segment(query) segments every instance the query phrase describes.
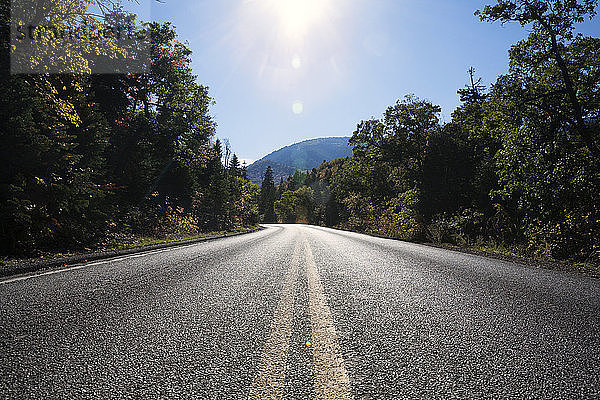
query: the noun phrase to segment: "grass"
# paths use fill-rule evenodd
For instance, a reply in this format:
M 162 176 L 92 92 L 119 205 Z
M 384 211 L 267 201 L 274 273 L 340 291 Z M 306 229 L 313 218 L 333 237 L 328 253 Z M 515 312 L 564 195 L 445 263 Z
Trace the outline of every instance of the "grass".
M 594 274 L 596 276 L 600 277 L 600 265 L 598 264 L 591 263 L 587 262 L 578 262 L 572 264 L 573 268 L 577 269 L 577 270 Z
M 4 277 L 16 274 L 35 271 L 39 269 L 43 269 L 51 265 L 58 265 L 63 262 L 65 258 L 74 256 L 82 259 L 99 252 L 108 252 L 120 250 L 140 248 L 144 246 L 189 240 L 207 237 L 221 236 L 225 234 L 230 234 L 248 232 L 259 227 L 255 226 L 228 231 L 223 231 L 209 232 L 196 235 L 171 235 L 167 237 L 155 237 L 124 235 L 114 238 L 116 240 L 110 244 L 106 243 L 102 243 L 103 246 L 98 248 L 84 248 L 78 251 L 66 252 L 46 252 L 33 256 L 17 258 L 0 257 L 0 277 Z
M 464 247 L 479 251 L 517 257 L 531 258 L 531 254 L 521 247 L 517 246 L 507 246 L 503 244 L 499 243 L 491 242 L 487 242 L 483 243 L 478 243 L 474 245 L 468 246 L 459 246 Z
M 545 268 L 557 269 L 565 271 L 574 271 L 600 278 L 600 265 L 596 262 L 584 262 L 572 260 L 557 260 L 547 256 L 533 254 L 524 247 L 515 245 L 511 246 L 507 246 L 501 243 L 491 242 L 479 242 L 475 244 L 451 245 L 448 246 L 457 249 L 473 250 L 491 255 L 514 257 L 522 259 L 528 264 L 535 263 L 539 263 L 543 264 Z
M 249 227 L 247 228 L 242 228 L 231 231 L 218 231 L 210 232 L 194 235 L 171 235 L 165 238 L 147 237 L 145 236 L 136 238 L 133 242 L 120 244 L 117 248 L 119 250 L 136 248 L 145 246 L 168 243 L 174 242 L 191 240 L 228 234 L 241 233 L 250 231 L 255 229 L 258 227 Z
M 120 238 L 120 242 L 116 242 L 111 244 L 103 243 L 102 247 L 83 248 L 79 250 L 69 251 L 48 251 L 34 256 L 18 257 L 13 258 L 9 257 L 0 258 L 0 268 L 7 268 L 15 263 L 28 262 L 35 260 L 50 260 L 97 252 L 132 249 L 152 245 L 182 241 L 197 239 L 207 237 L 220 236 L 226 234 L 230 234 L 247 232 L 255 229 L 259 226 L 252 226 L 254 227 L 241 228 L 230 231 L 220 231 L 210 232 L 194 235 L 170 235 L 166 237 L 130 236 L 126 239 Z
M 600 278 L 600 263 L 597 259 L 583 262 L 572 259 L 560 260 L 556 260 L 545 254 L 533 254 L 526 246 L 514 245 L 508 245 L 491 240 L 487 241 L 481 239 L 474 243 L 469 243 L 459 238 L 452 243 L 446 242 L 430 242 L 419 240 L 413 240 L 402 238 L 401 235 L 388 235 L 383 236 L 407 241 L 417 243 L 428 244 L 458 251 L 469 252 L 474 252 L 481 255 L 503 259 L 510 258 L 520 259 L 524 264 L 542 266 L 543 268 L 577 272 L 589 276 Z M 355 229 L 343 229 L 363 233 L 371 234 L 373 232 L 362 231 Z

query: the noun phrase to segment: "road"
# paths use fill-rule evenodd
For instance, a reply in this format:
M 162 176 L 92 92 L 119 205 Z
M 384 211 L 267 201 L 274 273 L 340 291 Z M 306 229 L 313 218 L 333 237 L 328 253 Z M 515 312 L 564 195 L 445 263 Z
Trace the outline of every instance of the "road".
M 269 225 L 263 230 L 251 234 L 97 262 L 70 269 L 0 283 L 0 398 L 77 398 L 320 399 L 439 399 L 460 398 L 521 399 L 600 398 L 600 281 L 571 274 L 523 266 L 462 253 L 318 227 L 293 225 Z

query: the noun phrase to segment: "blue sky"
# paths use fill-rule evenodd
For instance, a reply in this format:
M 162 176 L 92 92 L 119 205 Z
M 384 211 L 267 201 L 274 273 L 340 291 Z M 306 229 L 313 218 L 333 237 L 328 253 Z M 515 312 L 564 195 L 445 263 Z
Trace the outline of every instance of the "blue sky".
M 233 150 L 242 159 L 255 160 L 280 147 L 309 138 L 328 136 L 350 136 L 361 120 L 380 116 L 387 107 L 410 92 L 440 105 L 445 121 L 459 102 L 455 91 L 467 82 L 467 69 L 472 65 L 487 86 L 508 69 L 507 52 L 510 46 L 528 33 L 519 26 L 482 23 L 472 13 L 491 1 L 465 0 L 165 0 L 152 3 L 151 18 L 158 21 L 171 21 L 177 28 L 180 40 L 188 42 L 194 53 L 192 66 L 200 82 L 208 86 L 215 101 L 212 112 L 218 124 L 217 137 L 229 139 Z M 581 29 L 598 37 L 600 29 L 597 19 Z

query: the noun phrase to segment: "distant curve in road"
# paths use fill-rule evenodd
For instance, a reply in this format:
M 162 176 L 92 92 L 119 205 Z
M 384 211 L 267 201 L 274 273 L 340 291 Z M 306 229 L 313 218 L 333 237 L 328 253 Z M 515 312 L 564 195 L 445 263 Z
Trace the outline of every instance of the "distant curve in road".
M 0 398 L 77 398 L 322 399 L 575 398 L 600 398 L 600 281 L 572 274 L 534 268 L 462 253 L 313 226 L 293 225 L 267 225 L 265 229 L 251 234 L 98 262 L 54 273 L 0 282 Z

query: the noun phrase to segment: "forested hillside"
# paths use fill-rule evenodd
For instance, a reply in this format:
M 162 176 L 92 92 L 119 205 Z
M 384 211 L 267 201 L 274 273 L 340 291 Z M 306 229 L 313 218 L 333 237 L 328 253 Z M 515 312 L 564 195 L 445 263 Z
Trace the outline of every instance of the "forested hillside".
M 247 167 L 247 175 L 249 180 L 255 183 L 260 184 L 262 181 L 266 169 L 270 166 L 273 171 L 273 176 L 275 181 L 279 183 L 281 179 L 287 179 L 287 177 L 294 174 L 297 168 L 292 166 L 282 164 L 266 159 L 263 159 L 256 161 Z
M 500 1 L 477 12 L 483 21 L 496 22 L 516 21 L 531 30 L 528 37 L 512 46 L 509 53 L 510 69 L 486 90 L 472 68 L 467 77 L 467 85 L 458 91 L 462 105 L 454 111 L 450 123 L 440 123 L 440 106 L 410 94 L 384 110 L 381 118 L 361 121 L 350 139 L 354 156 L 325 163 L 308 173 L 297 173 L 278 188 L 273 206 L 278 220 L 284 222 L 306 222 L 387 235 L 410 240 L 471 245 L 551 258 L 598 262 L 600 258 L 600 98 L 600 39 L 576 34 L 576 23 L 596 16 L 597 1 Z
M 271 153 L 248 166 L 248 175 L 249 179 L 256 183 L 260 183 L 267 167 L 272 166 L 275 181 L 279 182 L 281 178 L 285 178 L 294 173 L 297 169 L 303 171 L 318 167 L 322 162 L 352 155 L 352 149 L 348 143 L 348 137 L 326 137 L 307 140 L 284 147 Z

